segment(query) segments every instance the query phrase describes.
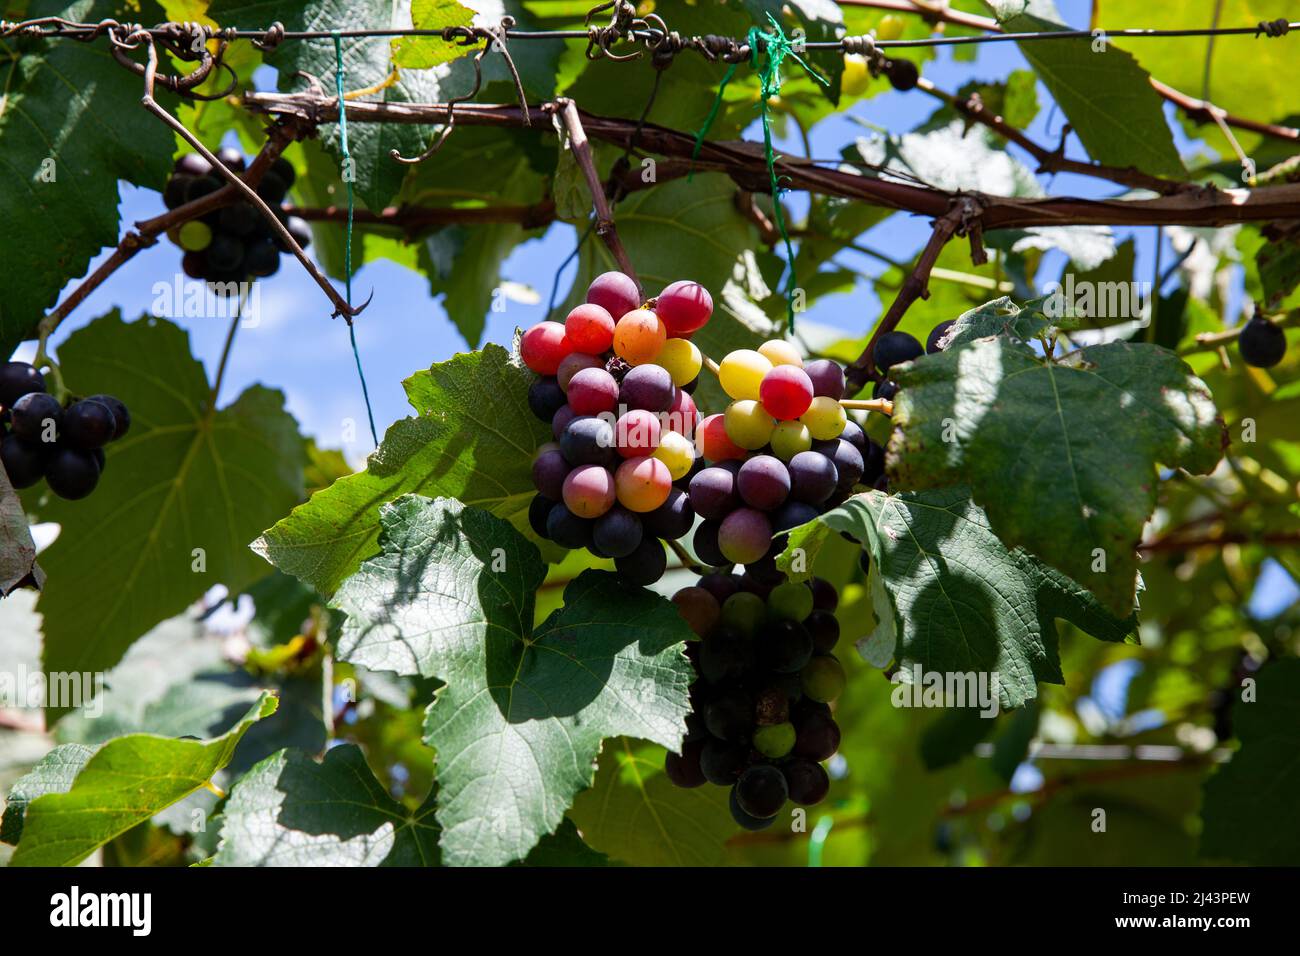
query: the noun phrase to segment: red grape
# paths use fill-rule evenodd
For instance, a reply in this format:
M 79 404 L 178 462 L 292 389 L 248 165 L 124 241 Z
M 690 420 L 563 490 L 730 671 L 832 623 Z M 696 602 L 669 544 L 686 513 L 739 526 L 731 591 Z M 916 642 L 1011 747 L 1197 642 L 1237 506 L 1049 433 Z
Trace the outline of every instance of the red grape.
M 739 460 L 746 458 L 746 451 L 737 445 L 728 437 L 725 427 L 725 416 L 719 413 L 704 418 L 697 427 L 696 441 L 701 457 L 716 462 L 732 459 Z
M 602 368 L 590 368 L 579 371 L 570 381 L 568 391 L 568 403 L 578 415 L 597 415 L 603 412 L 612 412 L 617 405 L 619 393 L 619 386 L 612 376 Z
M 564 326 L 557 322 L 543 321 L 527 330 L 521 337 L 520 348 L 522 359 L 528 368 L 541 375 L 552 376 L 556 374 L 560 363 L 573 349 L 567 337 Z
M 570 511 L 579 517 L 590 518 L 598 517 L 608 511 L 613 506 L 615 498 L 615 477 L 601 465 L 582 465 L 571 471 L 564 481 L 562 491 L 563 502 Z
M 653 454 L 660 441 L 661 426 L 658 416 L 646 410 L 635 409 L 625 413 L 616 421 L 615 430 L 619 454 L 625 458 L 634 458 Z
M 597 304 L 587 303 L 578 306 L 569 313 L 564 324 L 570 342 L 577 351 L 592 355 L 598 355 L 608 350 L 612 346 L 615 324 L 615 320 L 608 310 Z
M 587 303 L 602 306 L 616 322 L 625 314 L 640 307 L 641 303 L 640 294 L 635 281 L 623 273 L 611 271 L 598 276 L 589 286 L 586 298 Z
M 778 420 L 793 420 L 808 410 L 814 396 L 814 388 L 811 379 L 803 369 L 790 364 L 776 365 L 764 377 L 760 386 L 760 399 L 766 411 Z
M 656 300 L 656 310 L 663 321 L 670 335 L 677 337 L 690 334 L 705 325 L 711 316 L 713 304 L 710 294 L 701 284 L 692 281 L 679 280 L 666 287 Z
M 689 439 L 694 438 L 695 430 L 700 420 L 700 416 L 694 398 L 682 388 L 676 388 L 673 401 L 662 423 L 667 430 L 680 434 Z
M 556 379 L 561 389 L 566 392 L 572 379 L 578 372 L 588 368 L 604 368 L 604 362 L 598 357 L 575 351 L 566 356 L 561 362 L 557 371 Z

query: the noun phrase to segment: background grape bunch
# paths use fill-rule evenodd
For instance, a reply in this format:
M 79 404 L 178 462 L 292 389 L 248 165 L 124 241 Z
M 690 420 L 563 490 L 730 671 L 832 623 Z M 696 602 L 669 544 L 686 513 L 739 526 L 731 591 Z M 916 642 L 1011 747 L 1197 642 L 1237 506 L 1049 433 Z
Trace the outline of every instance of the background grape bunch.
M 188 277 L 214 284 L 214 291 L 227 292 L 231 289 L 222 285 L 272 276 L 279 268 L 281 254 L 289 251 L 256 207 L 249 202 L 238 201 L 168 231 L 170 240 L 183 250 L 182 269 Z M 225 184 L 204 157 L 196 153 L 189 153 L 178 158 L 163 193 L 165 205 L 171 210 L 216 191 Z M 287 160 L 280 158 L 275 161 L 256 187 L 257 194 L 271 207 L 301 247 L 305 248 L 311 243 L 311 233 L 307 223 L 300 218 L 288 215 L 282 204 L 295 178 L 295 170 Z M 242 172 L 246 167 L 246 159 L 237 149 L 225 148 L 217 153 L 218 160 L 233 171 Z
M 106 465 L 104 446 L 124 436 L 130 427 L 130 414 L 123 402 L 111 395 L 101 394 L 63 404 L 48 392 L 42 373 L 28 363 L 12 361 L 0 366 L 0 433 L 0 460 L 14 489 L 29 488 L 45 478 L 50 489 L 60 497 L 71 500 L 83 499 L 94 490 Z

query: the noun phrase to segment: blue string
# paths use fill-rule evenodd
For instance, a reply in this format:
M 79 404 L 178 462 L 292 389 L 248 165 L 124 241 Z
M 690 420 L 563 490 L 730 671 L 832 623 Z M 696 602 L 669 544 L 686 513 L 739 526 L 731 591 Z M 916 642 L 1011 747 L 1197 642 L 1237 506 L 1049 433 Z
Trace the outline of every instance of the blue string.
M 340 144 L 345 171 L 348 171 L 350 156 L 344 94 L 344 68 L 340 31 L 334 31 L 333 38 L 336 60 L 336 87 L 339 110 Z M 347 197 L 347 212 L 345 254 L 345 275 L 346 299 L 348 306 L 352 306 L 352 250 L 354 215 L 354 193 L 351 175 L 344 175 Z M 346 316 L 351 346 L 365 402 L 370 430 L 374 444 L 379 445 L 370 398 L 357 343 L 354 323 L 351 316 Z

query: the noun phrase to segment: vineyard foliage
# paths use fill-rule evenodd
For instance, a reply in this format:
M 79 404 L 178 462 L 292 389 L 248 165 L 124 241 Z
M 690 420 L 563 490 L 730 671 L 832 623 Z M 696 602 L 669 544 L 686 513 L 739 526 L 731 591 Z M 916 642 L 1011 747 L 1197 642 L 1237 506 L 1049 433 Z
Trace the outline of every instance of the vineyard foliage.
M 893 413 L 849 411 L 884 451 L 888 485 L 865 488 L 791 533 L 778 565 L 796 581 L 818 576 L 836 587 L 846 688 L 834 708 L 843 735 L 826 801 L 760 835 L 738 831 L 721 789 L 672 787 L 663 758 L 681 747 L 692 705 L 691 631 L 668 597 L 692 581 L 685 549 L 656 586 L 630 587 L 606 560 L 541 539 L 529 520 L 533 455 L 553 434 L 531 411 L 518 340 L 484 340 L 501 301 L 519 328 L 568 314 L 596 276 L 622 266 L 596 226 L 580 146 L 556 122 L 457 124 L 438 149 L 416 165 L 443 123 L 337 121 L 336 69 L 357 101 L 401 107 L 462 97 L 476 84 L 475 46 L 407 35 L 329 38 L 330 31 L 478 26 L 582 31 L 586 4 L 534 0 L 141 0 L 0 0 L 3 20 L 174 22 L 322 33 L 260 47 L 235 39 L 196 100 L 159 86 L 156 99 L 206 146 L 258 153 L 276 119 L 245 93 L 322 94 L 334 115 L 294 126 L 282 146 L 293 177 L 286 204 L 311 211 L 311 256 L 334 286 L 382 261 L 422 275 L 462 352 L 430 365 L 426 341 L 405 341 L 407 417 L 380 425 L 373 452 L 302 431 L 278 382 L 222 382 L 227 356 L 198 355 L 176 315 L 70 312 L 48 347 L 68 394 L 114 394 L 132 411 L 130 432 L 107 448 L 103 482 L 85 501 L 0 482 L 0 859 L 8 864 L 441 866 L 1300 863 L 1300 769 L 1300 504 L 1300 216 L 1225 223 L 1187 213 L 1157 228 L 1091 220 L 1051 195 L 1142 204 L 1163 181 L 1174 204 L 1251 189 L 1293 190 L 1299 106 L 1292 81 L 1296 37 L 1128 40 L 1020 41 L 991 74 L 985 46 L 903 47 L 886 53 L 919 67 L 922 85 L 899 92 L 860 56 L 818 47 L 785 62 L 775 97 L 749 59 L 734 66 L 687 49 L 668 59 L 589 57 L 586 39 L 517 39 L 483 57 L 476 103 L 575 101 L 584 116 L 633 124 L 632 148 L 593 134 L 591 163 L 609 191 L 616 233 L 648 296 L 685 277 L 713 292 L 713 318 L 692 340 L 711 359 L 787 335 L 790 271 L 800 299 L 790 339 L 805 355 L 855 363 L 891 304 L 913 289 L 915 254 L 942 217 L 820 190 L 771 193 L 762 142 L 767 121 L 779 156 L 869 183 L 979 201 L 929 263 L 928 287 L 896 324 L 920 340 L 951 319 L 943 349 L 892 369 Z M 140 106 L 143 81 L 95 41 L 13 34 L 1 38 L 0 359 L 47 350 L 42 322 L 134 224 L 120 217 L 122 184 L 160 193 L 188 143 Z M 752 27 L 824 41 L 1058 31 L 1079 16 L 1046 2 L 953 0 L 947 23 L 869 3 L 660 0 L 637 5 L 683 36 L 745 37 Z M 1210 26 L 1206 3 L 1098 0 L 1094 23 L 1167 28 Z M 920 674 L 995 674 L 994 715 L 918 702 Z M 543 237 L 562 275 L 549 313 L 544 288 L 505 298 L 518 252 Z M 1146 313 L 1054 307 L 1055 282 L 1072 289 L 1145 283 Z M 1270 369 L 1244 363 L 1231 330 L 1256 313 L 1283 329 L 1290 348 Z M 654 149 L 664 128 L 693 136 L 707 124 L 707 143 L 744 144 L 731 170 Z M 84 701 L 20 702 L 30 675 L 99 675 Z M 1226 0 L 1214 21 L 1245 26 L 1288 14 L 1287 3 Z M 1160 83 L 1259 122 L 1235 128 L 1169 100 Z M 334 306 L 322 294 L 289 317 L 303 340 L 320 335 Z M 1033 212 L 1025 226 L 982 228 L 978 213 L 1006 200 Z M 137 254 L 170 278 L 182 253 L 165 237 Z M 729 399 L 707 370 L 693 396 L 703 414 L 721 412 Z M 1178 767 L 1150 771 L 1142 746 L 1176 747 Z M 894 100 L 907 104 L 908 125 L 882 128 L 872 118 Z M 356 324 L 385 322 L 382 284 Z M 185 73 L 195 64 L 163 49 L 161 71 Z M 260 329 L 247 327 L 228 346 L 256 350 Z M 351 194 L 356 211 L 349 256 L 342 212 Z

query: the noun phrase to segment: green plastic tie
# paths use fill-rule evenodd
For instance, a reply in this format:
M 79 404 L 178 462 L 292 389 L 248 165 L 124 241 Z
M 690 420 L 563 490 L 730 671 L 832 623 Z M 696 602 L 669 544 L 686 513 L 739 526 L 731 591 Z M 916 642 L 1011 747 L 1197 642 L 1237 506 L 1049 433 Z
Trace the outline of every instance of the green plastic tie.
M 345 169 L 351 159 L 348 141 L 348 132 L 344 94 L 345 90 L 344 80 L 345 74 L 340 31 L 334 31 L 332 35 L 336 57 L 336 87 L 339 110 L 340 147 Z M 347 214 L 345 240 L 345 284 L 347 305 L 352 308 L 352 251 L 355 202 L 351 175 L 344 176 L 347 199 Z M 369 426 L 374 444 L 379 445 L 370 398 L 357 343 L 354 324 L 350 315 L 346 319 L 349 331 L 350 342 L 365 402 Z

